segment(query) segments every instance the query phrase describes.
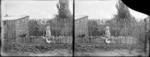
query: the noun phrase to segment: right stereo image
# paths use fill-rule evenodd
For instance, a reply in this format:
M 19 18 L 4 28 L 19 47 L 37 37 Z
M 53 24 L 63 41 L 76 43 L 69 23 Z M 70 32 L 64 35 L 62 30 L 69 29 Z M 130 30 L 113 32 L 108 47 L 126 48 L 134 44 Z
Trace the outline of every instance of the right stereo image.
M 133 10 L 127 6 L 120 0 L 75 0 L 75 18 L 74 16 L 75 22 L 75 39 L 74 37 L 75 43 L 75 53 L 74 51 L 75 56 L 148 56 L 149 54 L 149 45 L 150 21 L 150 16 L 147 15 L 137 11 Z

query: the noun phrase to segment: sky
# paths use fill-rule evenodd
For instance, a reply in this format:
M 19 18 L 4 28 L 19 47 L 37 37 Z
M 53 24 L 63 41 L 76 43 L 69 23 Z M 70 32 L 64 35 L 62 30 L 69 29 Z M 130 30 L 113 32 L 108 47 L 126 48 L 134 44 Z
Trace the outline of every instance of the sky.
M 6 1 L 8 0 L 4 0 L 3 2 L 2 0 L 2 16 L 5 16 L 7 14 L 11 16 L 24 16 L 29 15 L 30 19 L 34 19 L 47 18 L 53 18 L 57 13 L 58 15 L 58 11 L 56 5 L 58 2 L 58 0 L 44 1 L 36 1 L 26 0 L 28 1 L 22 0 L 24 1 L 15 0 L 9 1 L 11 0 Z M 73 9 L 71 8 L 73 8 L 72 5 L 72 1 L 70 1 L 69 4 L 69 8 L 72 14 Z
M 54 16 L 54 15 L 58 14 L 58 9 L 57 11 L 56 5 L 58 1 L 58 0 L 42 1 L 38 1 L 32 0 L 34 1 L 28 0 L 3 0 L 2 3 L 2 16 L 5 16 L 7 14 L 11 16 L 29 15 L 30 17 L 30 19 L 34 19 L 49 18 L 53 18 Z M 117 12 L 115 5 L 116 5 L 117 1 L 118 0 L 81 0 L 83 1 L 79 0 L 75 0 L 75 17 L 82 16 L 89 16 L 89 19 L 109 19 L 113 17 Z M 139 20 L 147 17 L 147 15 L 143 14 L 131 9 L 130 7 L 129 9 L 130 11 L 133 16 Z M 71 0 L 69 4 L 69 8 L 72 14 L 73 14 L 73 5 L 72 0 Z
M 117 14 L 117 10 L 115 6 L 117 4 L 117 0 L 102 0 L 104 1 L 100 0 L 102 1 L 98 0 L 81 0 L 83 1 L 79 0 L 76 0 L 75 5 L 75 16 L 78 16 L 76 17 L 81 16 L 86 16 L 84 15 L 89 16 L 89 19 L 106 19 L 104 18 L 109 19 L 113 17 L 113 15 Z M 136 11 L 131 9 L 130 7 L 129 10 L 131 14 L 132 15 L 136 18 L 138 19 L 142 19 L 147 17 L 147 15 Z

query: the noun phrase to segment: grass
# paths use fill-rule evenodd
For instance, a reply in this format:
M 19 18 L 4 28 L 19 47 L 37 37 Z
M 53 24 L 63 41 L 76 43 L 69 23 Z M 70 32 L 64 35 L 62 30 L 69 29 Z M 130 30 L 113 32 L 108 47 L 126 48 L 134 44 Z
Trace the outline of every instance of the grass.
M 97 43 L 80 43 L 79 45 L 79 43 L 75 45 L 75 50 L 78 52 L 93 52 L 95 50 L 101 50 L 110 51 L 116 49 L 120 50 L 121 49 L 126 49 L 130 50 L 134 49 L 138 49 L 138 46 L 136 45 L 132 45 L 118 44 L 109 44 L 105 43 L 101 44 Z
M 36 53 L 44 53 L 50 51 L 52 51 L 58 49 L 64 49 L 71 50 L 71 45 L 69 44 L 43 44 L 29 43 L 19 43 L 16 42 L 12 43 L 5 43 L 5 45 L 3 47 L 3 52 L 6 53 L 23 53 L 27 52 Z
M 17 40 L 13 39 L 15 41 L 11 41 L 7 42 L 9 41 L 4 41 L 5 43 L 4 42 L 2 49 L 3 47 L 3 52 L 7 54 L 8 53 L 12 53 L 13 56 L 14 54 L 17 55 L 30 52 L 31 53 L 43 53 L 56 50 L 61 50 L 65 49 L 68 50 L 72 50 L 72 44 L 70 43 L 51 43 L 49 44 L 44 41 L 45 40 L 39 37 L 34 37 L 36 38 L 19 38 L 15 39 Z M 5 38 L 5 40 L 11 40 L 11 39 Z
M 131 45 L 133 46 L 125 45 L 127 46 L 120 45 L 119 47 L 119 45 L 105 44 L 79 44 L 77 45 L 76 46 L 76 55 L 79 56 L 110 56 L 108 55 L 112 56 L 110 55 L 115 56 L 132 56 L 140 54 L 141 53 L 139 53 L 136 51 L 140 49 L 137 49 L 137 46 Z

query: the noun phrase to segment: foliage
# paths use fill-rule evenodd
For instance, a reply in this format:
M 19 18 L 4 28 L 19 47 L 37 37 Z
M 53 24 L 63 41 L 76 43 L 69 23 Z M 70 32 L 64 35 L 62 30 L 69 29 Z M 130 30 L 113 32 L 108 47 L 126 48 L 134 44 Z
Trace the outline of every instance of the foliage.
M 38 23 L 40 21 L 36 20 L 30 20 L 28 24 L 29 28 L 29 35 L 32 36 L 40 36 L 45 35 L 45 28 L 44 30 L 45 27 L 46 26 Z
M 39 26 L 37 21 L 35 20 L 30 20 L 28 24 L 29 28 L 29 35 L 36 36 L 37 36 L 38 29 L 38 25 Z
M 49 25 L 52 33 L 52 35 L 57 36 L 68 36 L 72 35 L 72 23 L 73 25 L 72 21 L 70 21 L 67 19 L 58 19 L 54 18 L 56 19 L 48 20 L 47 24 L 48 22 L 48 27 Z
M 98 29 L 102 27 L 98 25 L 96 20 L 89 20 L 88 22 L 88 26 L 89 36 L 99 36 L 104 35 L 104 30 L 100 30 Z
M 129 27 L 131 24 L 132 23 L 136 23 L 136 22 L 135 18 L 131 15 L 129 10 L 126 5 L 119 0 L 117 5 L 116 6 L 118 13 L 117 11 L 117 15 L 114 15 L 114 16 L 113 20 L 114 18 L 117 26 L 118 27 L 122 28 L 121 29 L 125 27 Z
M 69 0 L 59 0 L 59 2 L 56 6 L 58 10 L 58 15 L 56 15 L 57 17 L 62 18 L 70 18 L 71 17 L 71 13 L 69 9 L 69 5 L 68 7 L 69 3 Z
M 49 24 L 51 28 L 52 34 L 55 36 L 60 36 L 60 35 L 64 36 L 68 36 L 72 35 L 72 29 L 73 19 L 69 9 L 69 0 L 59 0 L 58 4 L 56 5 L 58 10 L 58 15 L 56 15 L 54 19 L 50 21 L 48 21 Z
M 116 6 L 118 12 L 116 13 L 118 14 L 113 16 L 115 17 L 110 20 L 108 20 L 106 21 L 107 25 L 111 28 L 110 29 L 112 36 L 133 36 L 134 33 L 135 35 L 134 31 L 138 29 L 135 29 L 137 25 L 137 22 L 134 17 L 130 14 L 129 10 L 126 5 L 125 5 L 120 1 L 118 1 L 118 4 Z
M 118 14 L 115 16 L 121 19 L 125 19 L 130 17 L 131 16 L 129 11 L 127 7 L 123 2 L 119 0 L 117 6 L 116 4 L 117 11 L 118 9 Z
M 140 43 L 144 43 L 145 37 L 145 24 L 144 20 L 142 20 L 138 22 L 136 21 L 135 17 L 132 16 L 129 11 L 127 7 L 121 2 L 120 1 L 118 5 L 116 5 L 117 11 L 118 9 L 118 14 L 114 16 L 115 17 L 111 19 L 106 21 L 105 23 L 107 23 L 102 25 L 100 24 L 96 24 L 98 23 L 94 20 L 89 20 L 88 24 L 89 34 L 91 36 L 101 36 L 105 34 L 104 30 L 105 28 L 105 26 L 109 26 L 110 28 L 111 36 L 130 36 L 138 38 L 140 41 Z
M 55 22 L 55 25 L 57 25 L 57 27 L 62 28 L 60 30 L 60 34 L 65 36 L 69 36 L 72 35 L 72 26 L 73 22 L 71 21 L 73 21 L 71 13 L 69 9 L 69 0 L 59 0 L 59 3 L 56 5 L 58 10 L 58 15 L 56 15 L 56 20 L 54 20 L 58 23 L 56 24 Z

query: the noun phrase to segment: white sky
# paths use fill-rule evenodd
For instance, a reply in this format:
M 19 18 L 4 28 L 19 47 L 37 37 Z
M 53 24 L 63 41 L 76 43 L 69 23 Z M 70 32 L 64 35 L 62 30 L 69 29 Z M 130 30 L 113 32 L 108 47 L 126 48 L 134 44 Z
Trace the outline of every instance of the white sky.
M 77 0 L 76 0 L 75 5 L 75 16 L 85 16 L 85 15 L 89 16 L 89 19 L 98 19 L 107 18 L 105 19 L 113 17 L 114 14 L 117 14 L 117 11 L 115 6 L 117 2 L 117 0 L 106 0 L 102 1 L 98 0 L 89 0 L 91 1 L 87 0 L 89 1 L 85 0 L 83 1 Z M 129 10 L 134 17 L 137 18 L 146 18 L 147 16 L 147 15 L 140 13 L 131 9 L 129 9 Z
M 58 1 L 58 0 L 42 1 L 33 1 L 29 0 L 25 1 L 14 0 L 16 1 L 12 0 L 14 1 L 7 0 L 9 1 L 4 0 L 3 2 L 2 0 L 2 16 L 6 15 L 6 14 L 14 16 L 23 15 L 29 15 L 30 17 L 30 19 L 34 19 L 35 17 L 35 19 L 46 18 L 53 18 L 55 14 L 56 15 L 58 12 L 56 11 L 58 11 L 56 7 L 56 5 Z M 75 0 L 75 16 L 87 16 L 85 15 L 89 16 L 90 19 L 101 19 L 105 18 L 109 19 L 110 18 L 115 14 L 117 13 L 117 11 L 115 7 L 115 5 L 117 1 L 118 0 L 106 0 L 102 1 L 98 0 L 91 0 L 89 1 L 85 0 L 83 1 Z M 137 12 L 131 9 L 129 9 L 132 15 L 139 19 L 146 18 L 147 16 L 147 15 Z M 69 4 L 69 7 L 72 14 L 73 12 L 73 5 L 71 0 Z
M 9 1 L 4 0 L 6 1 L 2 1 L 2 16 L 5 16 L 7 14 L 11 16 L 16 16 L 25 15 L 29 15 L 30 17 L 30 19 L 34 19 L 34 18 L 38 19 L 43 18 L 53 18 L 54 16 L 54 15 L 58 14 L 58 11 L 56 5 L 58 1 L 59 0 L 44 1 L 30 1 L 32 0 L 28 1 L 23 0 L 25 1 L 14 0 L 16 1 L 12 0 L 14 1 L 7 0 Z M 70 6 L 69 4 L 69 8 L 72 14 L 73 10 L 72 7 L 73 9 L 72 5 L 73 7 L 72 2 L 72 1 L 69 2 Z

